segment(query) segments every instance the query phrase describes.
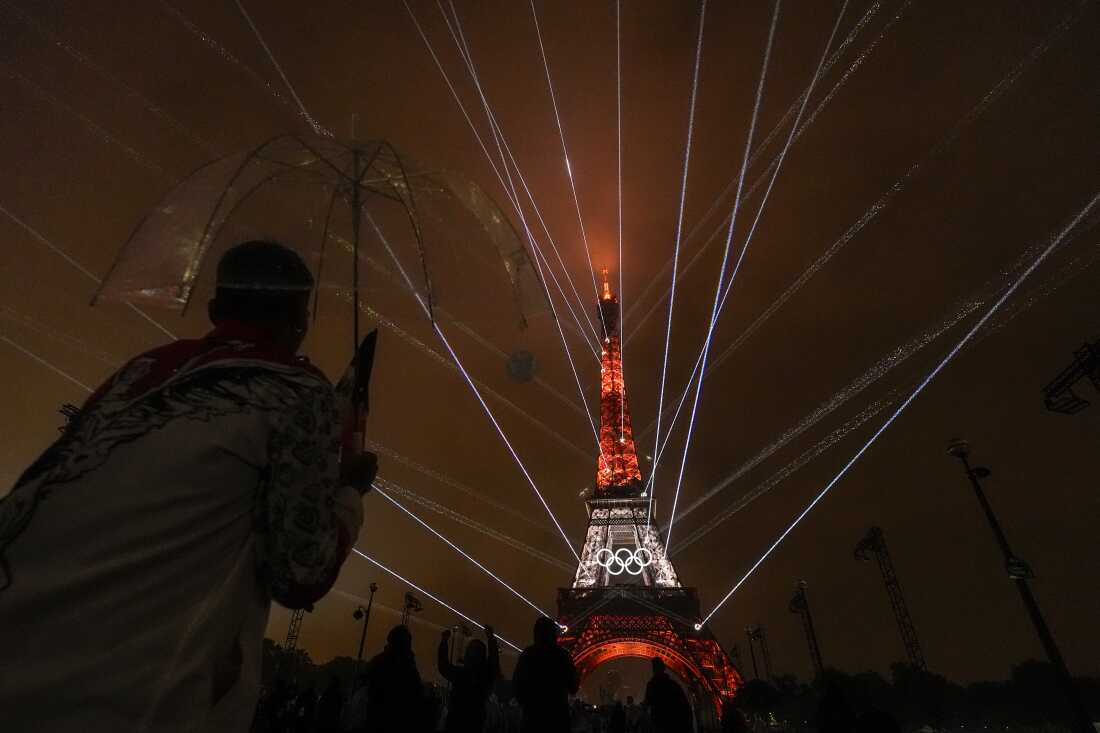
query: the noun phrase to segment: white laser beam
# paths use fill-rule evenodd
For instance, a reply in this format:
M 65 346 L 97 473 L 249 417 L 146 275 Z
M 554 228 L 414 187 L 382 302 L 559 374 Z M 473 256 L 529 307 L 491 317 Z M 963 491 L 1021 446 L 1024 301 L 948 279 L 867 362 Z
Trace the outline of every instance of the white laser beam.
M 448 538 L 439 532 L 402 504 L 391 497 L 376 483 L 372 486 L 376 493 L 384 498 L 410 517 L 415 521 L 468 560 L 534 610 L 544 616 L 551 616 L 495 573 Z
M 431 311 L 393 250 L 387 239 L 371 215 L 367 212 L 367 220 L 394 263 L 412 294 L 431 323 L 432 327 L 485 412 L 509 452 L 558 530 L 573 556 L 579 563 L 580 557 L 521 459 L 504 432 L 491 409 L 481 395 L 474 381 L 459 358 L 437 322 L 431 318 Z
M 851 468 L 973 337 L 1059 245 L 1067 234 L 1083 220 L 1100 202 L 1099 191 L 1072 220 L 1055 236 L 1047 247 L 1042 250 L 1032 263 L 1006 290 L 935 367 L 929 373 L 854 455 L 811 501 L 729 591 L 702 620 L 703 625 L 729 600 L 796 527 L 831 490 Z
M 485 626 L 420 586 L 379 562 L 357 548 L 352 548 L 352 551 L 375 566 L 411 587 L 480 629 L 484 630 Z M 497 635 L 498 639 L 517 651 L 522 651 L 522 649 L 502 636 Z
M 692 141 L 694 129 L 694 118 L 697 95 L 706 7 L 706 0 L 701 5 L 689 107 L 689 115 L 677 223 L 667 322 L 658 400 L 657 435 L 659 436 L 667 377 L 673 311 L 675 299 L 678 262 L 682 238 L 683 222 Z M 651 523 L 655 477 L 657 470 L 657 453 L 655 449 L 655 461 L 650 473 L 651 487 L 647 511 L 647 526 Z M 623 333 L 620 338 L 626 338 Z

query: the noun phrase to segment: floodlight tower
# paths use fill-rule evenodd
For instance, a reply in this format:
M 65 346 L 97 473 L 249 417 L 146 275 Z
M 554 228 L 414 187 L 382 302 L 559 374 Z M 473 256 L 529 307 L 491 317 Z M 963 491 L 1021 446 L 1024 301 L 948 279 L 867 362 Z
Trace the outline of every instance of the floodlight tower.
M 305 609 L 296 609 L 292 611 L 286 637 L 283 648 L 287 651 L 292 651 L 296 648 L 300 632 L 301 625 L 304 617 Z
M 824 671 L 822 658 L 815 631 L 807 596 L 805 591 L 808 585 L 805 580 L 801 580 L 797 583 L 795 593 L 789 604 L 789 611 L 800 616 L 807 641 L 810 655 L 816 678 L 821 679 Z
M 739 668 L 741 667 L 742 661 L 739 644 L 735 643 L 731 645 L 728 651 L 728 655 L 733 664 Z
M 750 655 L 753 664 L 754 676 L 759 679 L 760 677 L 757 666 L 755 646 L 759 646 L 760 654 L 764 675 L 763 679 L 768 680 L 772 679 L 770 658 L 764 626 L 757 624 L 746 626 L 746 633 L 748 638 Z
M 356 621 L 363 620 L 363 627 L 359 644 L 356 664 L 357 672 L 361 670 L 361 666 L 365 643 L 365 638 L 367 633 L 374 596 L 378 589 L 377 583 L 371 582 L 369 585 L 370 596 L 366 607 L 359 605 L 353 613 L 353 617 Z
M 890 556 L 885 541 L 884 534 L 881 528 L 873 526 L 868 531 L 864 538 L 855 546 L 854 555 L 857 560 L 868 562 L 873 558 L 877 561 L 898 627 L 910 664 L 921 671 L 928 671 L 921 646 Z
M 1014 582 L 1050 662 L 1054 668 L 1057 681 L 1069 705 L 1076 733 L 1096 733 L 1091 717 L 1079 696 L 1075 685 L 1053 636 L 1030 589 L 1029 582 L 1035 576 L 1027 563 L 1012 552 L 1005 534 L 981 486 L 981 480 L 990 477 L 991 471 L 984 467 L 971 467 L 968 458 L 970 447 L 966 441 L 955 439 L 949 445 L 948 454 L 960 460 L 1003 555 L 1007 575 Z
M 1074 360 L 1062 372 L 1043 388 L 1044 402 L 1048 410 L 1065 414 L 1073 414 L 1086 408 L 1090 403 L 1076 394 L 1073 389 L 1077 383 L 1086 379 L 1090 380 L 1096 390 L 1100 391 L 1100 341 L 1085 344 L 1074 352 Z

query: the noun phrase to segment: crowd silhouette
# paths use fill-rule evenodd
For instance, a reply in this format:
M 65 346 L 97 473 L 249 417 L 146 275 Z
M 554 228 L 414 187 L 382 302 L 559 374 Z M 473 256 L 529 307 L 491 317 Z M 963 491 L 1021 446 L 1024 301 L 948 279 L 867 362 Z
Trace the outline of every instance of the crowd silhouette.
M 442 632 L 436 656 L 436 668 L 446 687 L 423 682 L 412 647 L 412 634 L 404 624 L 390 629 L 384 649 L 368 661 L 347 690 L 338 676 L 332 676 L 316 689 L 308 683 L 299 689 L 276 673 L 271 684 L 262 691 L 252 727 L 253 733 L 424 733 L 441 730 L 452 733 L 685 733 L 695 730 L 692 708 L 682 687 L 669 676 L 661 659 L 652 659 L 653 674 L 640 705 L 632 698 L 598 706 L 576 699 L 581 679 L 570 655 L 558 645 L 558 626 L 553 620 L 542 616 L 534 624 L 532 644 L 521 652 L 511 680 L 502 678 L 498 645 L 492 626 L 485 626 L 485 642 L 475 638 L 467 643 L 460 662 L 451 661 L 451 630 Z
M 383 649 L 346 679 L 331 675 L 318 686 L 296 674 L 293 664 L 264 677 L 265 631 L 272 602 L 290 609 L 309 609 L 330 591 L 359 536 L 363 520 L 362 496 L 371 490 L 379 466 L 357 431 L 365 419 L 366 370 L 358 355 L 338 387 L 299 353 L 310 323 L 314 277 L 299 253 L 274 241 L 251 241 L 232 247 L 219 261 L 208 311 L 213 329 L 203 338 L 179 340 L 135 357 L 97 389 L 61 433 L 0 501 L 0 646 L 5 654 L 0 675 L 0 728 L 4 733 L 94 731 L 255 731 L 259 733 L 422 733 L 428 731 L 510 733 L 686 733 L 717 720 L 706 697 L 692 701 L 656 657 L 643 700 L 588 705 L 577 697 L 580 681 L 573 659 L 559 644 L 557 623 L 540 617 L 509 681 L 502 678 L 494 629 L 467 645 L 459 663 L 451 662 L 449 631 L 441 636 L 435 666 L 446 687 L 423 682 L 406 625 L 392 627 Z M 989 701 L 995 699 L 1011 722 L 1064 723 L 1065 702 L 1047 664 L 1024 663 L 1004 689 L 985 683 L 964 689 L 922 669 L 896 669 L 892 685 L 871 672 L 844 678 L 832 669 L 811 687 L 754 679 L 722 707 L 723 731 L 814 730 L 820 733 L 894 733 L 903 714 L 909 731 L 931 722 L 1002 724 Z M 1078 681 L 1089 705 L 1100 708 L 1100 682 Z M 72 634 L 74 619 L 95 617 L 95 633 Z
M 469 640 L 459 662 L 451 661 L 451 630 L 442 632 L 436 655 L 436 668 L 446 687 L 423 682 L 417 666 L 410 629 L 399 624 L 388 632 L 385 648 L 368 662 L 347 690 L 335 674 L 317 689 L 307 684 L 299 690 L 278 675 L 260 697 L 252 727 L 253 733 L 427 733 L 435 730 L 450 733 L 689 733 L 702 729 L 684 687 L 672 678 L 661 658 L 651 658 L 652 674 L 640 704 L 633 697 L 593 706 L 576 697 L 581 682 L 571 656 L 557 644 L 558 626 L 544 616 L 535 621 L 532 644 L 522 651 L 510 682 L 501 675 L 497 641 L 491 625 L 485 627 L 486 641 Z M 814 730 L 820 733 L 900 733 L 898 722 L 887 713 L 871 707 L 858 716 L 837 684 L 824 685 L 813 718 L 806 726 L 788 726 L 763 713 L 761 706 L 774 706 L 774 690 L 766 683 L 756 679 L 743 688 L 744 693 L 724 704 L 720 719 L 721 733 L 756 733 L 766 730 Z
M 540 618 L 535 623 L 533 641 L 521 654 L 510 681 L 501 674 L 496 638 L 491 627 L 486 626 L 486 641 L 470 639 L 459 662 L 450 661 L 451 631 L 442 633 L 435 662 L 444 685 L 423 682 L 417 668 L 408 627 L 398 625 L 389 632 L 385 649 L 366 664 L 363 673 L 343 684 L 336 675 L 295 688 L 277 674 L 261 696 L 252 729 L 256 733 L 372 733 L 376 731 L 506 733 L 682 733 L 714 729 L 727 733 L 801 732 L 828 733 L 898 733 L 905 731 L 966 731 L 983 728 L 981 720 L 998 721 L 997 730 L 1033 733 L 1066 730 L 1051 722 L 1057 701 L 1030 710 L 1026 694 L 1049 686 L 1049 670 L 1039 662 L 1027 662 L 1012 669 L 1014 679 L 1003 683 L 977 683 L 968 693 L 971 707 L 980 697 L 991 703 L 995 688 L 1004 687 L 997 696 L 1014 700 L 1018 707 L 999 711 L 997 705 L 975 710 L 967 717 L 962 699 L 950 699 L 963 690 L 932 674 L 913 680 L 913 672 L 898 664 L 893 686 L 873 673 L 850 675 L 831 669 L 813 685 L 800 685 L 791 677 L 749 680 L 733 699 L 725 701 L 719 718 L 705 725 L 709 700 L 692 699 L 659 658 L 651 658 L 652 673 L 641 702 L 631 696 L 594 706 L 578 696 L 579 678 L 571 657 L 557 643 L 557 625 L 549 618 Z M 1100 684 L 1084 680 L 1091 699 L 1100 700 Z M 944 694 L 920 693 L 921 685 L 931 688 L 939 684 Z

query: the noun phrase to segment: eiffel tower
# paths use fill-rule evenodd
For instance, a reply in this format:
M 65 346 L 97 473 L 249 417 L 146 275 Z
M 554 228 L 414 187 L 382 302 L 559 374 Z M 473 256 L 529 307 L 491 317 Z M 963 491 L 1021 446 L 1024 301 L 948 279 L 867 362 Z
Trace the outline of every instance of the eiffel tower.
M 611 291 L 606 268 L 603 272 L 603 289 L 598 305 L 602 328 L 600 453 L 595 489 L 586 503 L 590 523 L 572 587 L 558 589 L 558 620 L 563 629 L 558 641 L 572 656 L 582 679 L 606 661 L 620 657 L 659 657 L 689 685 L 698 704 L 706 700 L 714 706 L 695 704 L 702 722 L 715 722 L 725 700 L 733 696 L 743 680 L 710 630 L 698 624 L 701 616 L 697 590 L 682 585 L 656 529 L 636 453 L 622 371 L 618 297 Z

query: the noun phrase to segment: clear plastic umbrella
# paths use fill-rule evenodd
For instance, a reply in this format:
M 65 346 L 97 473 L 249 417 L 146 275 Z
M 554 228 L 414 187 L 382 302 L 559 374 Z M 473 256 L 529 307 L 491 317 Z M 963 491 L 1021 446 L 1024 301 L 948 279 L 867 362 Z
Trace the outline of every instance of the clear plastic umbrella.
M 163 306 L 185 311 L 199 294 L 212 292 L 214 264 L 227 248 L 246 238 L 272 237 L 298 250 L 319 283 L 314 310 L 325 288 L 349 294 L 352 305 L 354 346 L 359 343 L 360 292 L 366 267 L 372 276 L 391 267 L 391 282 L 412 291 L 433 320 L 440 295 L 457 303 L 472 296 L 484 302 L 486 292 L 506 293 L 509 306 L 497 305 L 496 310 L 508 309 L 522 330 L 531 314 L 546 311 L 545 293 L 524 247 L 504 212 L 475 183 L 455 173 L 428 167 L 401 154 L 387 141 L 346 143 L 320 136 L 284 133 L 250 150 L 212 161 L 186 178 L 143 218 L 121 250 L 93 300 L 120 299 L 139 305 Z

